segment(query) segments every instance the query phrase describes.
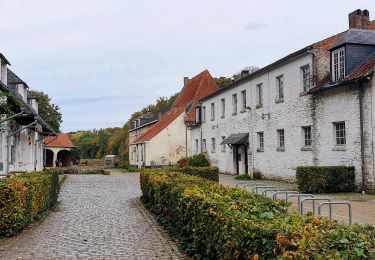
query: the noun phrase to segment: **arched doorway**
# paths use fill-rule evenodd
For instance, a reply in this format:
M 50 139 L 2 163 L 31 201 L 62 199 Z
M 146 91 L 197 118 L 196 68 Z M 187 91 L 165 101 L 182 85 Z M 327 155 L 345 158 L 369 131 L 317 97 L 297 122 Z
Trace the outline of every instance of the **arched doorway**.
M 52 150 L 48 149 L 46 149 L 46 167 L 53 167 L 53 162 L 54 154 Z
M 57 159 L 62 162 L 62 167 L 70 167 L 71 165 L 71 152 L 67 150 L 62 150 L 57 153 Z

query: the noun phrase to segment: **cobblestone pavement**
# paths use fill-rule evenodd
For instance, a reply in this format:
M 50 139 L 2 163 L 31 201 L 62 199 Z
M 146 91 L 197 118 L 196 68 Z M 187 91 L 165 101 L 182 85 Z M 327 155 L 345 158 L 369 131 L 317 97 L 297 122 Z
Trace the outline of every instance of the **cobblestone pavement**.
M 366 201 L 349 201 L 352 205 L 352 210 L 353 222 L 367 224 L 375 225 L 375 200 L 370 200 Z M 341 221 L 348 222 L 348 211 L 347 206 L 335 206 L 333 209 L 333 218 Z M 275 181 L 260 180 L 255 182 L 263 183 L 267 185 L 274 186 L 279 188 L 283 188 L 287 190 L 296 190 L 295 185 L 283 182 Z M 235 176 L 231 175 L 220 174 L 220 183 L 227 186 L 235 187 L 237 182 L 247 182 L 243 181 L 234 180 Z M 349 200 L 343 200 L 337 199 L 336 195 L 328 194 L 320 194 L 319 197 L 329 198 L 333 201 L 347 201 Z M 305 212 L 312 210 L 312 205 L 310 201 L 304 208 Z M 327 207 L 321 211 L 324 215 L 328 215 L 328 211 Z M 292 199 L 291 201 L 297 209 L 297 203 L 296 199 Z M 245 188 L 250 191 L 251 190 L 250 186 Z M 317 201 L 315 210 L 317 211 L 318 202 Z M 272 196 L 271 191 L 268 195 Z
M 176 243 L 161 229 L 150 214 L 141 205 L 139 199 L 141 194 L 138 173 L 129 173 L 125 174 L 113 174 L 109 176 L 99 175 L 69 175 L 59 196 L 60 205 L 43 220 L 14 237 L 0 240 L 0 259 L 178 259 L 185 258 L 178 251 Z

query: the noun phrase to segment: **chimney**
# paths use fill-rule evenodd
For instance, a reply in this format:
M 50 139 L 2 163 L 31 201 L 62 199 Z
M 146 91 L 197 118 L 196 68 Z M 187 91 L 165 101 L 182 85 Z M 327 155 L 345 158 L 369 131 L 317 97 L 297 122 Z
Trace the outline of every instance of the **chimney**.
M 369 16 L 369 11 L 365 9 L 365 10 L 356 9 L 358 10 L 354 11 L 348 15 L 349 21 L 349 29 L 353 28 L 358 29 L 371 29 L 370 17 Z
M 189 80 L 189 77 L 185 77 L 183 78 L 184 82 L 184 87 L 186 85 Z
M 245 70 L 242 70 L 240 74 L 241 76 L 241 78 L 243 78 L 250 74 L 250 71 L 247 69 L 243 69 Z

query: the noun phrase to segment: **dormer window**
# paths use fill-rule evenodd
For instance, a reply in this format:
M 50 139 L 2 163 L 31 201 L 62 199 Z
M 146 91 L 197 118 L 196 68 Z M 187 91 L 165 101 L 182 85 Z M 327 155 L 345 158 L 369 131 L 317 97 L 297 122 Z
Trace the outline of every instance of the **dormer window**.
M 332 61 L 332 81 L 335 82 L 342 80 L 345 76 L 345 48 L 343 47 L 336 50 L 332 51 L 331 57 Z

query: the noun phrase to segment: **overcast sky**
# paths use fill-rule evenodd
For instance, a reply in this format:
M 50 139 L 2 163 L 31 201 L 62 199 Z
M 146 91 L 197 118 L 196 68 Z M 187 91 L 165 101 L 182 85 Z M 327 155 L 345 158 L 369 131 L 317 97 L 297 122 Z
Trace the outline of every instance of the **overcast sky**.
M 182 0 L 160 0 L 156 1 L 134 0 L 66 0 L 62 1 L 40 0 L 0 0 L 0 52 L 4 54 L 12 64 L 11 69 L 34 89 L 48 93 L 54 103 L 60 106 L 63 116 L 62 131 L 68 131 L 89 129 L 123 125 L 132 113 L 153 102 L 160 96 L 168 96 L 181 90 L 184 76 L 193 76 L 205 69 L 209 70 L 213 76 L 231 76 L 242 68 L 252 65 L 262 67 L 288 54 L 319 40 L 342 31 L 348 28 L 347 14 L 356 9 L 369 9 L 371 20 L 375 19 L 375 0 L 356 0 L 274 1 Z

